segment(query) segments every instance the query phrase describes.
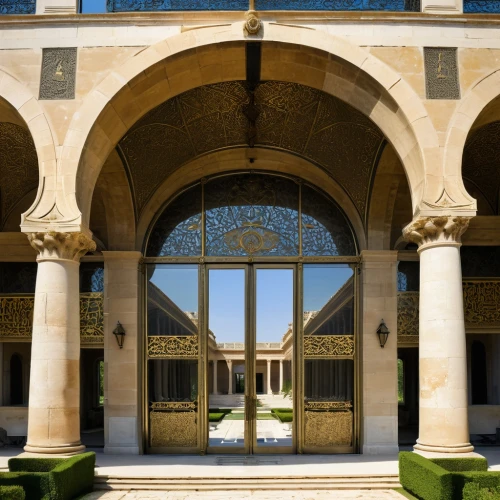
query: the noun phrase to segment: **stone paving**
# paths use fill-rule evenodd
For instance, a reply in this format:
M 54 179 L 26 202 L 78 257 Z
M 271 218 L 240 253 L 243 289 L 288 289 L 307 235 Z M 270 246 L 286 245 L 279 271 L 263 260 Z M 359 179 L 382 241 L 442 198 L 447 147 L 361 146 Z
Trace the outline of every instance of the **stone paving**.
M 144 499 L 155 500 L 231 500 L 235 499 L 264 500 L 331 500 L 335 499 L 344 500 L 342 499 L 351 500 L 357 499 L 362 500 L 402 500 L 405 498 L 394 490 L 336 490 L 298 491 L 289 490 L 273 492 L 267 491 L 235 491 L 199 492 L 181 491 L 163 492 L 141 491 L 134 491 L 126 492 L 122 491 L 102 492 L 95 492 L 84 497 L 80 500 L 140 500 Z

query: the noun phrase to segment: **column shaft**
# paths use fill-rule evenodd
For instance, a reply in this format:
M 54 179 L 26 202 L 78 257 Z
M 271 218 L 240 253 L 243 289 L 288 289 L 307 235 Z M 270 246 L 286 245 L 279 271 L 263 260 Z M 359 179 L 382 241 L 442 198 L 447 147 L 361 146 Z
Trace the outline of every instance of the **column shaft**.
M 228 387 L 228 394 L 231 395 L 233 394 L 233 380 L 232 365 L 232 361 L 227 361 L 227 365 L 229 374 Z
M 54 233 L 33 233 L 28 236 L 33 247 L 39 251 L 34 306 L 29 403 L 28 434 L 25 451 L 34 453 L 53 454 L 68 454 L 81 452 L 85 448 L 80 441 L 80 316 L 79 293 L 79 257 L 87 251 L 95 249 L 95 245 L 86 235 L 79 233 Z
M 283 361 L 281 358 L 279 361 L 279 390 L 280 394 L 283 388 Z
M 213 394 L 216 395 L 217 395 L 218 390 L 217 383 L 217 367 L 218 361 L 219 360 L 215 359 L 213 361 Z
M 272 394 L 271 379 L 271 360 L 268 359 L 267 362 L 267 394 Z
M 474 450 L 469 442 L 466 351 L 461 266 L 459 249 L 461 234 L 467 229 L 469 218 L 443 216 L 437 217 L 418 218 L 404 229 L 405 238 L 419 244 L 420 265 L 419 368 L 420 397 L 419 402 L 419 437 L 414 449 L 429 452 L 466 453 Z

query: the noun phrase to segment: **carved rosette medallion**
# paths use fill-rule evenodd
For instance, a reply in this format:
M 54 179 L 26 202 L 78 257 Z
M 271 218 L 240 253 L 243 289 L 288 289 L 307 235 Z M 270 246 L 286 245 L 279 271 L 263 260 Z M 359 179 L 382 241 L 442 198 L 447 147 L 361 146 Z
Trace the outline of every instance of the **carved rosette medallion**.
M 404 228 L 403 233 L 405 240 L 416 243 L 420 249 L 429 246 L 454 243 L 460 244 L 461 240 L 461 235 L 465 232 L 469 225 L 470 217 L 465 217 L 449 215 L 444 216 L 428 217 L 419 217 L 414 220 Z
M 50 232 L 29 233 L 28 238 L 31 245 L 39 254 L 37 260 L 49 259 L 53 260 L 57 259 L 72 260 L 78 262 L 83 255 L 90 251 L 95 251 L 97 245 L 93 240 L 83 233 L 76 232 L 68 233 L 49 231 Z
M 262 23 L 261 21 L 256 15 L 254 11 L 249 11 L 247 14 L 247 19 L 244 26 L 246 32 L 250 35 L 258 35 L 262 27 Z

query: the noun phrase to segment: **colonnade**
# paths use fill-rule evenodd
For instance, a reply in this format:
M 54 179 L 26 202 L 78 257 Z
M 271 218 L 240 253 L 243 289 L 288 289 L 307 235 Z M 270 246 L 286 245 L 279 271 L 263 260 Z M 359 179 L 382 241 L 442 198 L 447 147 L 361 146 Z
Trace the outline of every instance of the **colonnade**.
M 460 258 L 460 237 L 467 227 L 469 218 L 450 216 L 417 218 L 404 229 L 405 238 L 419 244 L 420 266 L 420 426 L 416 449 L 429 452 L 467 453 L 473 449 L 469 442 L 467 407 L 465 340 Z M 35 453 L 77 453 L 81 451 L 79 410 L 80 398 L 79 361 L 80 353 L 78 268 L 80 257 L 96 248 L 88 233 L 45 232 L 28 234 L 30 243 L 39 252 L 33 324 L 28 436 L 26 450 Z M 364 251 L 361 255 L 363 271 L 361 304 L 362 324 L 362 424 L 361 440 L 363 453 L 379 453 L 397 450 L 397 320 L 396 277 L 397 253 L 388 251 Z M 104 252 L 105 270 L 105 377 L 106 452 L 140 453 L 140 430 L 139 321 L 140 287 L 138 270 L 139 252 Z M 385 320 L 392 334 L 383 350 L 378 346 L 375 331 L 381 319 Z M 126 349 L 119 349 L 112 334 L 117 320 L 127 328 Z M 270 388 L 271 360 L 267 360 L 267 381 Z M 280 389 L 283 383 L 283 366 L 280 362 Z M 232 377 L 229 377 L 229 393 L 233 392 Z M 227 360 L 228 368 L 232 374 L 232 360 Z M 214 377 L 213 390 L 217 391 L 217 377 Z

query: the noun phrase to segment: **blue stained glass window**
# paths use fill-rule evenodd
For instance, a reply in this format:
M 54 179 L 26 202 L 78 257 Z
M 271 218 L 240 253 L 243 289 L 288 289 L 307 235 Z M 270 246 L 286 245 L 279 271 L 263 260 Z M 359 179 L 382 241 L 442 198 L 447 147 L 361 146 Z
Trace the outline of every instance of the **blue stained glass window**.
M 255 10 L 315 10 L 338 11 L 350 11 L 354 10 L 358 11 L 367 10 L 390 11 L 420 11 L 420 0 L 255 0 Z
M 463 5 L 463 9 L 464 13 L 500 13 L 500 0 L 464 0 Z
M 108 0 L 107 6 L 108 12 L 145 11 L 212 11 L 216 10 L 223 11 L 247 11 L 249 5 L 248 0 Z
M 5 14 L 36 14 L 36 0 L 0 0 L 0 14 L 4 15 Z

